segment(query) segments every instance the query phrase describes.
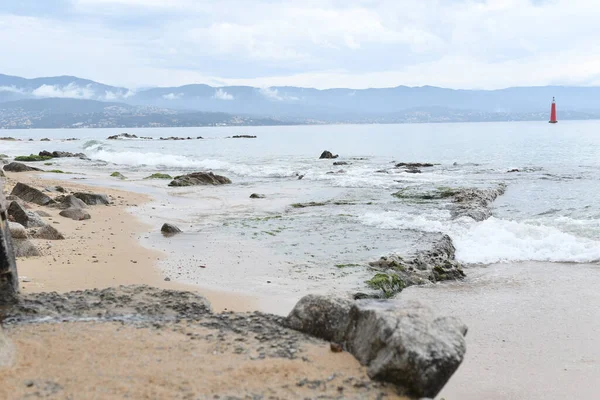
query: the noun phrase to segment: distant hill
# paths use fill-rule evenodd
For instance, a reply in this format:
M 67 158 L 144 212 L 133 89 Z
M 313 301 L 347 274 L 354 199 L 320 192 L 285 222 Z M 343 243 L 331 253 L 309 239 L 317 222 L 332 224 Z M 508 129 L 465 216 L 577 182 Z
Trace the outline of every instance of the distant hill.
M 27 100 L 53 99 L 74 100 L 60 103 L 73 113 L 81 113 L 87 108 L 102 107 L 84 101 L 104 102 L 124 110 L 129 107 L 147 107 L 144 112 L 152 111 L 153 115 L 209 113 L 222 113 L 247 119 L 296 123 L 405 122 L 480 121 L 546 119 L 553 95 L 558 99 L 559 119 L 578 118 L 597 118 L 600 114 L 600 87 L 569 87 L 565 86 L 521 87 L 498 90 L 458 90 L 427 86 L 419 87 L 400 86 L 391 88 L 354 90 L 350 89 L 331 89 L 323 90 L 295 87 L 281 87 L 259 88 L 244 86 L 216 87 L 200 84 L 139 90 L 111 86 L 80 78 L 67 76 L 28 79 L 0 74 L 0 107 L 6 110 L 11 107 L 17 107 L 17 103 L 3 107 L 5 103 Z M 47 103 L 33 102 L 20 103 L 21 110 L 36 113 L 35 107 L 46 107 Z M 90 110 L 84 112 L 107 112 Z M 56 109 L 57 104 L 47 109 Z

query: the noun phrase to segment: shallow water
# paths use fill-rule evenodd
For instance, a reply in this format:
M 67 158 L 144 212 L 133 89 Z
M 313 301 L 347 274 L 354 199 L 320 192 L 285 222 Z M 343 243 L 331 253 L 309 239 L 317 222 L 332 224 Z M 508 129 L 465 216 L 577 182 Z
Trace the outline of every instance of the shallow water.
M 3 131 L 2 136 L 39 139 L 47 136 L 52 142 L 0 142 L 0 152 L 12 156 L 48 150 L 83 152 L 94 160 L 54 159 L 52 167 L 79 174 L 59 176 L 65 179 L 84 178 L 86 183 L 117 186 L 151 194 L 157 201 L 134 211 L 157 229 L 141 239 L 145 245 L 162 249 L 170 255 L 162 266 L 167 277 L 210 287 L 265 295 L 297 297 L 310 291 L 361 291 L 370 273 L 365 267 L 366 263 L 392 252 L 406 253 L 419 242 L 420 232 L 446 232 L 453 238 L 459 261 L 471 264 L 536 261 L 587 263 L 600 261 L 600 206 L 595 197 L 600 191 L 600 121 L 571 121 L 553 125 L 538 122 L 398 125 L 359 125 L 223 128 L 131 129 L 127 132 L 155 138 L 173 136 L 203 136 L 205 140 L 175 141 L 145 140 L 104 140 L 119 130 L 59 130 Z M 449 200 L 430 201 L 394 198 L 391 194 L 402 189 L 419 193 L 450 187 L 495 187 L 502 182 L 508 184 L 507 192 L 494 203 L 493 217 L 480 223 L 468 218 L 452 219 Z M 173 174 L 209 169 L 232 179 L 234 184 L 222 187 L 167 188 L 168 182 L 142 179 L 157 171 Z M 430 162 L 439 164 L 416 175 L 394 167 L 394 162 Z M 180 225 L 186 234 L 166 239 L 155 232 L 165 220 Z M 338 160 L 318 160 L 319 155 L 325 148 L 341 155 Z M 292 203 L 327 202 L 321 207 L 293 208 Z M 257 139 L 227 139 L 236 134 L 256 135 Z M 115 170 L 129 178 L 122 181 L 108 177 Z M 266 199 L 252 200 L 247 197 L 254 192 L 266 194 Z M 333 161 L 347 161 L 350 165 L 332 166 Z M 78 136 L 78 141 L 54 140 Z M 520 172 L 507 173 L 516 167 Z

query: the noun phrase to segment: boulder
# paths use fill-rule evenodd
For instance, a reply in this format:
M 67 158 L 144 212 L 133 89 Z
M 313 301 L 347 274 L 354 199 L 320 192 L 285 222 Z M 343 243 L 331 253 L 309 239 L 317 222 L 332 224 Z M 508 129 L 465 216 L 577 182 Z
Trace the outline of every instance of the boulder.
M 36 227 L 41 227 L 47 225 L 38 214 L 32 211 L 26 210 L 16 201 L 12 201 L 9 206 L 7 211 L 9 216 L 16 222 L 22 225 L 27 228 Z
M 47 225 L 43 227 L 36 230 L 32 232 L 31 236 L 36 239 L 55 240 L 63 240 L 66 238 L 60 232 L 50 225 Z
M 8 221 L 8 227 L 12 238 L 15 239 L 26 239 L 28 238 L 27 231 L 26 231 L 24 226 L 19 223 L 15 222 Z
M 42 255 L 39 251 L 33 244 L 30 240 L 26 239 L 17 239 L 13 238 L 13 243 L 14 253 L 15 257 L 36 257 Z
M 33 167 L 28 166 L 22 163 L 16 162 L 11 162 L 3 167 L 4 171 L 13 172 L 19 172 L 38 171 L 42 171 L 41 169 Z
M 189 174 L 175 177 L 174 180 L 169 183 L 169 186 L 183 186 L 206 185 L 215 185 L 230 184 L 231 180 L 223 176 L 213 174 L 212 172 L 197 172 Z
M 253 199 L 262 199 L 267 197 L 263 194 L 260 194 L 254 193 L 250 195 L 250 198 Z
M 91 218 L 90 214 L 86 211 L 79 208 L 69 208 L 60 212 L 59 215 L 68 218 L 78 221 L 90 219 Z
M 87 207 L 86 203 L 82 200 L 78 198 L 73 195 L 68 195 L 66 196 L 60 196 L 55 199 L 58 203 L 58 207 L 62 209 L 75 208 L 84 209 L 82 208 L 87 208 Z
M 434 398 L 443 387 L 462 362 L 466 349 L 465 336 L 468 328 L 458 319 L 451 317 L 438 317 L 429 309 L 417 302 L 405 302 L 401 303 L 369 300 L 351 301 L 330 296 L 316 295 L 309 295 L 300 300 L 286 319 L 284 324 L 289 327 L 338 344 L 355 356 L 361 364 L 367 366 L 367 372 L 372 379 L 390 382 L 402 387 L 409 395 Z
M 18 182 L 15 186 L 11 192 L 11 194 L 20 198 L 25 201 L 40 205 L 46 205 L 56 203 L 51 198 L 39 190 L 28 185 Z
M 339 157 L 339 155 L 334 155 L 329 151 L 325 150 L 321 155 L 319 158 L 322 159 L 334 159 Z
M 179 228 L 174 225 L 168 223 L 164 223 L 162 227 L 161 228 L 161 232 L 166 236 L 174 235 L 182 232 Z
M 78 192 L 72 195 L 81 200 L 88 205 L 106 205 L 111 203 L 107 195 L 103 194 L 98 194 Z

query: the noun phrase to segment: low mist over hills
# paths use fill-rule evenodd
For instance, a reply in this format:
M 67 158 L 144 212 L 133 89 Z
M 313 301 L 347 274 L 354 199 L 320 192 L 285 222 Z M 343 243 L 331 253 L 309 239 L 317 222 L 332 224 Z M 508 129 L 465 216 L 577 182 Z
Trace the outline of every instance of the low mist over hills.
M 259 125 L 323 123 L 376 123 L 547 120 L 551 97 L 556 96 L 559 107 L 559 119 L 591 119 L 600 117 L 600 87 L 567 87 L 559 86 L 510 88 L 499 90 L 457 90 L 426 86 L 422 87 L 399 87 L 379 89 L 332 89 L 322 90 L 294 87 L 279 87 L 259 88 L 243 86 L 214 87 L 200 84 L 139 90 L 111 86 L 80 78 L 68 76 L 28 79 L 0 74 L 0 128 L 128 127 L 141 126 L 182 126 Z

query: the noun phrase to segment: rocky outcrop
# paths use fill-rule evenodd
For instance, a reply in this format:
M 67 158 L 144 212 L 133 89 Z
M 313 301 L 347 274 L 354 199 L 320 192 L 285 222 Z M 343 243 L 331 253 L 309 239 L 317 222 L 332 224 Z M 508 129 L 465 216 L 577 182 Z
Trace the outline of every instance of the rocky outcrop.
M 56 151 L 50 152 L 45 150 L 38 153 L 40 157 L 59 158 L 75 158 L 73 157 L 84 159 L 88 159 L 88 157 L 83 153 L 75 153 L 60 151 Z
M 109 140 L 113 140 L 126 138 L 124 139 L 137 139 L 138 137 L 138 136 L 134 134 L 122 133 L 121 134 L 113 135 L 106 138 Z
M 33 167 L 31 167 L 19 162 L 11 162 L 3 167 L 4 171 L 11 172 L 21 172 L 38 171 L 42 171 L 41 169 Z
M 64 217 L 67 218 L 78 221 L 84 220 L 91 219 L 91 218 L 90 214 L 86 211 L 79 208 L 69 208 L 60 212 L 59 215 Z
M 107 195 L 103 194 L 97 194 L 89 193 L 77 192 L 72 195 L 81 200 L 88 205 L 106 205 L 111 203 Z
M 27 232 L 24 226 L 19 223 L 10 221 L 8 221 L 8 229 L 13 239 L 27 239 L 28 237 Z
M 39 190 L 28 185 L 18 182 L 11 191 L 11 195 L 16 196 L 25 201 L 40 205 L 46 205 L 56 203 L 51 198 Z
M 34 212 L 29 210 L 25 210 L 18 202 L 12 201 L 9 206 L 7 212 L 11 219 L 18 223 L 22 225 L 26 228 L 39 227 L 45 226 L 46 224 L 38 214 Z
M 491 205 L 498 196 L 503 195 L 506 189 L 506 184 L 500 184 L 498 187 L 485 189 L 464 189 L 460 190 L 453 196 L 454 208 L 452 211 L 452 218 L 469 217 L 477 221 L 484 221 L 492 215 Z
M 182 232 L 179 228 L 174 225 L 168 223 L 164 223 L 161 229 L 162 234 L 166 236 L 171 236 Z
M 52 226 L 48 225 L 31 231 L 31 238 L 50 240 L 64 240 L 65 238 L 63 234 L 62 234 Z
M 19 290 L 17 269 L 15 259 L 13 241 L 8 223 L 8 216 L 3 191 L 3 182 L 0 180 L 0 307 L 16 302 Z
M 208 185 L 217 185 L 228 184 L 232 183 L 231 180 L 223 176 L 213 174 L 212 172 L 198 172 L 176 177 L 169 184 L 169 186 L 176 186 L 174 187 L 183 186 Z
M 250 196 L 251 199 L 263 199 L 267 197 L 263 194 L 252 193 Z
M 319 158 L 322 159 L 334 159 L 339 157 L 339 155 L 332 155 L 334 154 L 327 150 L 323 151 Z
M 286 319 L 285 324 L 289 327 L 341 345 L 367 367 L 369 376 L 373 379 L 391 382 L 405 389 L 408 394 L 420 397 L 435 397 L 443 387 L 462 362 L 466 349 L 465 336 L 468 328 L 457 318 L 445 317 L 438 317 L 429 309 L 417 302 L 352 301 L 329 296 L 309 295 L 299 301 Z

